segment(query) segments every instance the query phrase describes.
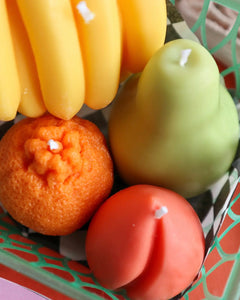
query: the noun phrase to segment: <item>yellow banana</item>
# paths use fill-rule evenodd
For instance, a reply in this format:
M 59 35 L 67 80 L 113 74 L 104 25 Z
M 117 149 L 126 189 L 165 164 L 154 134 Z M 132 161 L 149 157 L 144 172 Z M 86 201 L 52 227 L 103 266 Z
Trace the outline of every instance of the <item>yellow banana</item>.
M 4 121 L 8 121 L 14 119 L 16 114 L 20 99 L 20 87 L 17 69 L 15 58 L 14 50 L 11 36 L 9 23 L 7 13 L 5 0 L 1 0 L 0 3 L 0 66 L 0 120 Z
M 53 0 L 49 1 L 43 0 L 17 0 L 21 15 L 27 30 L 37 66 L 44 102 L 48 111 L 52 114 L 63 119 L 69 119 L 77 113 L 83 104 L 85 93 L 85 86 L 83 66 L 77 31 L 70 1 L 68 0 Z
M 122 68 L 134 73 L 142 71 L 148 61 L 155 52 L 158 49 L 163 45 L 165 40 L 167 20 L 166 5 L 166 0 L 152 0 L 148 1 L 144 0 L 117 0 L 118 2 L 120 13 L 122 19 L 123 33 L 123 63 Z
M 17 110 L 26 116 L 33 117 L 39 116 L 47 110 L 52 114 L 63 119 L 70 119 L 79 111 L 84 101 L 92 109 L 100 109 L 108 105 L 113 99 L 116 94 L 120 82 L 130 74 L 142 71 L 148 61 L 155 51 L 163 45 L 166 32 L 166 0 L 84 0 L 13 0 L 9 1 L 0 0 L 0 40 L 1 44 L 0 51 L 0 120 L 9 120 L 14 118 Z M 7 17 L 6 2 L 9 15 Z M 8 17 L 10 21 L 11 35 L 10 31 Z
M 116 94 L 119 84 L 119 80 L 121 64 L 121 25 L 119 17 L 118 5 L 116 0 L 100 0 L 102 1 L 90 0 L 81 1 L 77 0 L 71 0 L 77 26 L 82 53 L 85 71 L 86 91 L 85 103 L 90 107 L 94 109 L 99 109 L 104 107 L 112 101 Z
M 36 66 L 30 43 L 23 23 L 17 5 L 16 0 L 6 1 L 6 2 L 10 26 L 12 35 L 16 58 L 17 67 L 18 71 L 21 89 L 21 97 L 19 106 L 18 111 L 24 115 L 30 117 L 37 117 L 43 114 L 46 110 L 42 97 Z

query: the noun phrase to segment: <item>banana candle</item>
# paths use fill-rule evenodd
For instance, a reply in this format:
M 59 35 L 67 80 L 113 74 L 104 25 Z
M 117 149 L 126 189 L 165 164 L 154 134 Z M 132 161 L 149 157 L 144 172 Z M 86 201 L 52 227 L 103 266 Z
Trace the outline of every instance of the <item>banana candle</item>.
M 34 1 L 28 0 L 2 0 L 0 6 L 0 23 L 1 27 L 0 40 L 2 46 L 0 50 L 0 120 L 14 120 L 17 111 L 26 116 L 33 117 L 41 116 L 46 110 L 56 117 L 67 120 L 71 118 L 78 113 L 84 103 L 92 109 L 101 109 L 107 106 L 116 96 L 120 82 L 132 72 L 140 72 L 153 54 L 163 45 L 166 33 L 167 21 L 166 0 L 151 0 L 147 1 L 131 0 L 100 0 L 39 0 Z
M 0 45 L 1 43 L 0 52 L 0 120 L 7 121 L 15 118 L 17 110 L 20 100 L 20 85 L 15 57 L 14 50 L 13 42 L 12 41 L 10 27 L 8 19 L 6 5 L 5 1 L 0 1 Z

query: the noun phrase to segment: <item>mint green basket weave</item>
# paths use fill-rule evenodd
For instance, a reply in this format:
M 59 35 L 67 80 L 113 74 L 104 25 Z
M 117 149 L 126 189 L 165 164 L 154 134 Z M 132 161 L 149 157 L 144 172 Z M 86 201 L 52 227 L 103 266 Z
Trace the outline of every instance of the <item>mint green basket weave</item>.
M 227 216 L 232 219 L 232 224 L 219 235 L 215 239 L 213 244 L 209 252 L 210 255 L 212 251 L 217 251 L 218 255 L 220 256 L 220 260 L 213 266 L 207 271 L 203 264 L 201 271 L 201 277 L 184 296 L 183 298 L 187 300 L 194 299 L 188 296 L 200 285 L 202 285 L 205 297 L 201 299 L 212 300 L 218 299 L 227 300 L 240 300 L 240 248 L 238 252 L 229 254 L 225 252 L 221 245 L 221 241 L 230 233 L 233 228 L 240 225 L 240 214 L 236 214 L 232 209 L 236 202 L 240 200 L 240 194 L 237 197 L 233 199 L 227 211 Z M 230 273 L 227 284 L 221 297 L 215 297 L 217 296 L 210 293 L 207 278 L 212 275 L 217 268 L 219 268 L 227 262 L 232 262 L 233 266 Z M 239 239 L 240 242 L 240 236 Z
M 130 300 L 126 295 L 124 290 L 113 292 L 105 289 L 99 285 L 92 274 L 85 266 L 66 257 L 55 251 L 48 249 L 44 242 L 37 242 L 29 236 L 25 236 L 20 227 L 18 227 L 0 207 L 0 263 L 24 274 L 74 299 L 78 299 L 82 300 L 87 299 L 98 300 L 102 299 L 125 300 Z M 216 197 L 210 198 L 210 192 L 202 196 L 202 198 L 194 202 L 199 204 L 196 209 L 201 218 L 204 227 L 209 256 L 214 251 L 218 252 L 220 259 L 214 266 L 208 270 L 204 264 L 201 270 L 199 279 L 183 294 L 182 299 L 191 300 L 209 300 L 213 299 L 234 300 L 240 300 L 240 251 L 233 254 L 229 254 L 225 252 L 221 245 L 221 241 L 230 233 L 233 228 L 240 225 L 240 213 L 236 213 L 232 208 L 240 201 L 240 194 L 232 196 L 239 180 L 240 168 L 237 162 L 226 176 L 226 180 L 222 184 Z M 192 26 L 191 25 L 192 33 L 187 27 L 185 23 L 174 7 L 176 0 L 170 0 L 168 3 L 168 30 L 167 39 L 169 40 L 181 37 L 196 38 L 193 34 L 198 32 L 199 38 L 204 46 L 209 50 L 212 55 L 216 54 L 228 44 L 231 54 L 231 65 L 227 65 L 221 72 L 223 77 L 227 78 L 231 73 L 235 81 L 235 88 L 230 90 L 236 101 L 240 98 L 240 63 L 238 59 L 238 47 L 237 42 L 239 34 L 240 20 L 240 0 L 204 0 L 200 14 Z M 210 5 L 217 5 L 223 8 L 229 8 L 237 13 L 236 18 L 229 33 L 219 43 L 213 47 L 209 46 L 208 33 L 206 21 Z M 214 272 L 219 267 L 228 261 L 233 261 L 233 266 L 227 284 L 222 296 L 220 298 L 212 294 L 208 285 L 208 279 Z M 219 234 L 218 233 L 225 216 L 232 220 L 232 224 Z M 203 287 L 204 298 L 193 298 L 192 294 L 199 286 Z M 207 218 L 217 206 L 217 213 L 212 215 L 212 220 L 206 224 L 204 223 Z M 3 124 L 0 129 L 0 134 L 7 129 L 8 125 Z M 205 212 L 206 206 L 200 206 L 203 203 L 210 203 Z M 99 124 L 100 129 L 103 124 Z M 196 2 L 199 0 L 192 0 Z M 106 130 L 104 126 L 103 131 Z
M 204 47 L 208 49 L 211 54 L 215 56 L 225 52 L 225 56 L 228 56 L 230 62 L 222 72 L 222 76 L 225 77 L 230 74 L 232 74 L 234 78 L 236 87 L 233 95 L 238 99 L 240 98 L 240 25 L 240 0 L 199 0 L 195 2 L 199 5 L 191 5 L 195 8 L 197 15 L 196 19 L 189 17 L 189 20 L 186 20 L 194 33 L 196 33 Z M 171 0 L 172 3 L 181 5 L 184 0 Z M 219 23 L 220 32 L 219 32 L 213 28 L 217 29 L 214 23 L 214 21 Z M 188 12 L 183 10 L 182 15 L 184 16 L 188 16 Z M 185 3 L 193 3 L 195 1 L 186 0 Z M 201 6 L 201 11 L 197 12 L 197 11 Z M 222 29 L 222 37 L 220 33 Z M 213 31 L 211 35 L 211 30 Z
M 231 42 L 231 49 L 233 64 L 232 66 L 225 69 L 222 73 L 223 76 L 225 76 L 232 72 L 234 73 L 236 82 L 236 97 L 240 98 L 240 61 L 237 60 L 237 37 L 239 33 L 240 23 L 240 2 L 235 0 L 218 0 L 214 2 L 220 5 L 225 6 L 238 12 L 238 15 L 233 25 L 231 30 L 225 38 L 217 45 L 213 49 L 209 49 L 211 54 L 215 54 L 218 51 L 228 43 Z M 206 36 L 207 32 L 206 33 L 206 28 L 203 21 L 206 17 L 207 9 L 208 11 L 208 7 L 210 0 L 204 1 L 204 5 L 201 16 L 192 29 L 194 33 L 199 26 L 201 29 L 203 44 L 207 49 L 208 47 Z M 240 52 L 240 48 L 238 51 Z

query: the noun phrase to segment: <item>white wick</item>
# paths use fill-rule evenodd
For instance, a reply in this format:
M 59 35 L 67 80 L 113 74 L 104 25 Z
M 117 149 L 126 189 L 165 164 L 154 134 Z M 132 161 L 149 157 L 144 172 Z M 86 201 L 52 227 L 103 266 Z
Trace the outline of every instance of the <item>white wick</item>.
M 50 139 L 47 143 L 49 146 L 50 150 L 55 150 L 59 149 L 59 146 L 57 142 L 52 139 Z
M 166 206 L 162 206 L 161 208 L 156 210 L 155 213 L 155 218 L 157 219 L 161 219 L 164 215 L 168 213 L 168 210 Z
M 184 67 L 188 60 L 190 53 L 191 55 L 192 49 L 184 49 L 183 51 L 182 49 L 180 61 L 180 66 Z
M 76 6 L 77 9 L 79 13 L 80 13 L 84 20 L 86 24 L 90 22 L 93 18 L 94 20 L 95 15 L 87 6 L 86 2 L 84 1 L 80 1 Z

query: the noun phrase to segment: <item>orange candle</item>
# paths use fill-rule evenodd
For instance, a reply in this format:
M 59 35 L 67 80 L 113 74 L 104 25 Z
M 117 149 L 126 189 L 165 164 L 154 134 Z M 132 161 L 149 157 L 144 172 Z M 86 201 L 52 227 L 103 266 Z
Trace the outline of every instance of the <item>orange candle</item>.
M 205 243 L 201 224 L 197 215 L 190 204 L 181 196 L 172 191 L 159 187 L 147 185 L 135 185 L 120 191 L 112 196 L 102 205 L 93 218 L 89 227 L 86 243 L 86 252 L 89 265 L 100 284 L 109 289 L 125 288 L 130 299 L 153 300 L 168 299 L 175 296 L 190 285 L 200 269 L 204 255 Z

